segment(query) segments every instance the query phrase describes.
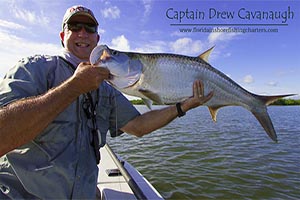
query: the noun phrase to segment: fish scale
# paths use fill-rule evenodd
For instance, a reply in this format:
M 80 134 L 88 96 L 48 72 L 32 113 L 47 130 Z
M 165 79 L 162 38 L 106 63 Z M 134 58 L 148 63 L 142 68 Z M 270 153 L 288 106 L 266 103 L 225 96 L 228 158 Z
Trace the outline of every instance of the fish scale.
M 214 96 L 212 98 L 206 105 L 234 105 L 237 103 L 241 105 L 242 100 L 238 101 L 236 100 L 244 96 L 238 95 L 232 95 L 233 92 L 237 91 L 236 89 L 231 93 L 225 93 L 224 88 L 217 87 L 221 86 L 229 85 L 231 89 L 235 86 L 232 82 L 224 80 L 224 74 L 218 73 L 214 73 L 217 71 L 209 68 L 211 67 L 206 63 L 197 58 L 182 56 L 174 56 L 170 54 L 162 54 L 157 58 L 148 55 L 140 56 L 140 59 L 143 65 L 148 66 L 144 73 L 148 79 L 141 81 L 141 87 L 143 87 L 143 83 L 147 83 L 147 85 L 151 85 L 153 88 L 145 87 L 143 88 L 148 89 L 154 91 L 158 90 L 158 94 L 160 90 L 160 95 L 164 104 L 173 104 L 184 100 L 192 95 L 192 85 L 194 81 L 199 79 L 203 81 L 205 89 L 204 90 L 206 95 L 211 91 L 216 91 Z M 220 84 L 217 85 L 208 80 L 220 80 Z M 160 79 L 158 80 L 153 78 L 156 74 L 160 74 Z M 169 93 L 167 93 L 170 88 L 173 92 L 173 96 L 171 98 Z M 151 59 L 155 59 L 158 61 L 156 63 L 148 61 Z M 168 87 L 165 85 L 169 83 L 178 83 L 176 84 L 169 84 L 173 87 Z M 179 82 L 175 80 L 182 80 Z M 153 63 L 152 65 L 148 63 Z M 228 98 L 229 96 L 233 98 Z M 224 98 L 225 95 L 227 98 Z
M 183 101 L 193 95 L 192 86 L 195 80 L 200 80 L 203 82 L 205 95 L 213 90 L 213 97 L 203 105 L 208 107 L 213 120 L 216 121 L 217 111 L 224 106 L 241 106 L 247 109 L 254 115 L 271 139 L 277 142 L 277 136 L 267 110 L 267 105 L 280 98 L 293 95 L 293 94 L 270 96 L 263 96 L 254 94 L 244 89 L 223 73 L 210 65 L 208 62 L 208 57 L 213 48 L 211 48 L 197 57 L 191 57 L 183 55 L 174 54 L 158 53 L 152 54 L 117 51 L 109 48 L 105 45 L 99 45 L 91 52 L 90 61 L 93 65 L 97 65 L 101 67 L 107 67 L 110 71 L 113 78 L 108 81 L 117 89 L 126 94 L 142 98 L 150 108 L 152 101 L 161 104 L 175 104 Z
M 163 56 L 165 57 L 157 58 L 157 63 L 151 62 L 154 64 L 148 68 L 144 72 L 145 77 L 146 77 L 141 85 L 143 88 L 143 83 L 147 82 L 147 85 L 151 85 L 151 88 L 144 88 L 154 91 L 160 95 L 163 104 L 172 104 L 183 100 L 187 98 L 192 95 L 190 80 L 190 76 L 183 74 L 176 60 L 169 61 L 168 56 Z M 181 84 L 175 81 L 180 77 L 181 77 L 182 82 L 185 82 L 189 84 Z M 175 91 L 170 95 L 168 95 L 168 90 Z M 141 60 L 142 64 L 145 65 L 147 61 Z M 174 68 L 180 69 L 175 71 Z M 178 84 L 172 84 L 176 82 Z

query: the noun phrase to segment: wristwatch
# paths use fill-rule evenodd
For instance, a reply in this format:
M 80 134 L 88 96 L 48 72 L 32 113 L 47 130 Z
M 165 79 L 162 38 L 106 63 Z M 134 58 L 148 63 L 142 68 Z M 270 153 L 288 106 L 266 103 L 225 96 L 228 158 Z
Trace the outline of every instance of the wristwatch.
M 178 113 L 178 117 L 182 117 L 182 116 L 186 115 L 186 112 L 183 112 L 181 108 L 181 103 L 176 103 L 177 113 Z

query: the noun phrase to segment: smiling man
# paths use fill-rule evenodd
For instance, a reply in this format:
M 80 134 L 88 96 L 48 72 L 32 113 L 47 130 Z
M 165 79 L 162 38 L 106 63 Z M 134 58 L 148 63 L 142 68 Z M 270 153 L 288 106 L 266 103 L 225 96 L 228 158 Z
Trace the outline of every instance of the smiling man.
M 60 37 L 64 48 L 60 56 L 44 56 L 38 55 L 22 59 L 9 71 L 0 83 L 0 199 L 94 199 L 96 195 L 98 169 L 97 165 L 100 161 L 99 148 L 106 144 L 106 137 L 108 130 L 113 138 L 126 132 L 140 137 L 167 124 L 178 116 L 183 116 L 185 112 L 202 104 L 209 100 L 212 95 L 204 96 L 203 86 L 200 81 L 196 81 L 193 86 L 194 96 L 181 103 L 179 107 L 174 105 L 158 110 L 153 110 L 141 115 L 122 94 L 103 81 L 109 79 L 109 69 L 93 66 L 88 62 L 91 51 L 97 44 L 100 38 L 97 32 L 98 22 L 91 10 L 82 6 L 75 6 L 68 9 L 64 15 Z
M 77 58 L 88 60 L 90 53 L 97 44 L 100 38 L 97 32 L 98 23 L 92 12 L 88 9 L 83 7 L 73 7 L 67 11 L 64 17 L 62 27 L 62 31 L 60 35 L 62 43 L 66 50 L 73 53 Z M 72 34 L 75 32 L 76 34 Z

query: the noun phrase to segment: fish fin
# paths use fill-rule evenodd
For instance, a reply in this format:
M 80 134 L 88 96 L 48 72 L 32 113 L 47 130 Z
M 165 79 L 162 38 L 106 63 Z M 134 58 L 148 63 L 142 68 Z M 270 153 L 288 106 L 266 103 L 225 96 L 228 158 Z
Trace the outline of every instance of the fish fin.
M 264 96 L 256 95 L 265 105 L 269 105 L 279 99 L 282 98 L 290 96 L 293 96 L 297 94 L 285 94 L 287 95 L 282 95 L 268 96 Z
M 143 95 L 147 97 L 151 100 L 159 104 L 163 104 L 161 99 L 159 95 L 151 91 L 142 89 L 139 89 L 139 92 L 143 94 Z
M 152 110 L 152 107 L 153 101 L 149 99 L 142 98 L 143 101 L 150 110 Z
M 208 107 L 209 110 L 213 121 L 216 122 L 217 121 L 217 117 L 216 119 L 217 116 L 217 113 L 220 108 L 224 106 L 217 106 L 215 107 Z
M 207 62 L 208 62 L 208 59 L 211 53 L 215 46 L 212 47 L 204 52 L 198 56 L 200 58 Z
M 278 141 L 277 138 L 277 136 L 273 125 L 268 113 L 265 105 L 262 106 L 264 107 L 255 107 L 255 109 L 251 110 L 252 114 L 254 115 L 266 132 L 271 139 L 276 142 Z
M 285 95 L 268 96 L 264 96 L 256 95 L 261 101 L 263 103 L 262 106 L 256 106 L 250 110 L 252 113 L 256 118 L 264 129 L 268 135 L 273 141 L 278 142 L 277 137 L 273 124 L 267 111 L 267 106 L 278 99 L 283 98 L 289 96 L 296 95 L 294 94 L 289 94 Z

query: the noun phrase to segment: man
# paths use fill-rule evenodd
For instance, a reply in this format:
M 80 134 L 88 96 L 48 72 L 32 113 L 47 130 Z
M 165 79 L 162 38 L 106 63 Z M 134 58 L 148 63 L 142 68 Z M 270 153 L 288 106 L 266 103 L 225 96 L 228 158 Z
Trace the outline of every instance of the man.
M 12 69 L 8 73 L 0 84 L 0 136 L 1 140 L 0 153 L 0 198 L 36 198 L 47 199 L 51 198 L 62 199 L 86 199 L 95 198 L 96 193 L 97 167 L 99 160 L 99 147 L 105 144 L 107 130 L 114 137 L 126 132 L 140 137 L 167 124 L 179 115 L 206 102 L 212 97 L 212 93 L 205 97 L 201 81 L 196 81 L 193 86 L 194 95 L 177 106 L 171 106 L 160 110 L 156 110 L 140 115 L 137 111 L 123 95 L 107 84 L 104 80 L 109 79 L 109 69 L 93 66 L 88 62 L 91 51 L 97 45 L 99 38 L 97 31 L 98 23 L 91 10 L 82 6 L 74 6 L 66 11 L 63 21 L 60 36 L 64 49 L 60 56 L 36 56 L 23 59 Z

